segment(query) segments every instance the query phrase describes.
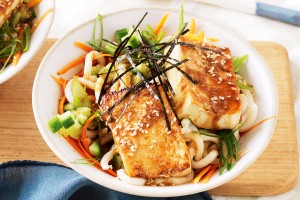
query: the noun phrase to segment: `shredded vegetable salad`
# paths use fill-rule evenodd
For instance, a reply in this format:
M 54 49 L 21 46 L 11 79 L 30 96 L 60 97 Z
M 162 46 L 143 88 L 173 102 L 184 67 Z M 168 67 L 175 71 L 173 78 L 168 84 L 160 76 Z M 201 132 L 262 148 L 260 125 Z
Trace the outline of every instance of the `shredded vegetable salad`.
M 54 9 L 49 9 L 44 14 L 38 21 L 34 23 L 34 21 L 36 18 L 36 14 L 34 8 L 43 0 L 22 0 L 20 5 L 16 5 L 16 6 L 9 15 L 7 20 L 2 23 L 0 20 L 0 74 L 11 64 L 14 66 L 16 66 L 22 54 L 28 51 L 30 48 L 31 35 L 49 12 L 50 12 Z M 1 5 L 4 9 L 5 7 L 8 11 L 15 3 L 7 0 L 5 5 Z

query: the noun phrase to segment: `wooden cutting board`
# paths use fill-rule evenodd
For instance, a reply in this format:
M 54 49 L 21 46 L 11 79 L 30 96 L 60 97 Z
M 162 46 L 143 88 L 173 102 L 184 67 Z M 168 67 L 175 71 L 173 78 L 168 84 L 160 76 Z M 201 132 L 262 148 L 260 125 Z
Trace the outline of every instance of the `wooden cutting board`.
M 275 132 L 271 141 L 267 148 L 255 163 L 239 176 L 233 180 L 219 187 L 209 191 L 209 193 L 219 195 L 243 195 L 260 196 L 277 194 L 285 192 L 294 187 L 297 181 L 298 173 L 298 157 L 294 113 L 289 64 L 287 52 L 283 47 L 275 43 L 263 42 L 251 42 L 266 60 L 270 67 L 276 80 L 279 94 L 279 114 Z M 13 160 L 34 160 L 64 164 L 50 149 L 44 141 L 36 125 L 33 115 L 31 97 L 33 83 L 36 71 L 43 57 L 47 51 L 56 40 L 52 39 L 46 41 L 35 57 L 23 71 L 13 78 L 0 86 L 0 163 Z

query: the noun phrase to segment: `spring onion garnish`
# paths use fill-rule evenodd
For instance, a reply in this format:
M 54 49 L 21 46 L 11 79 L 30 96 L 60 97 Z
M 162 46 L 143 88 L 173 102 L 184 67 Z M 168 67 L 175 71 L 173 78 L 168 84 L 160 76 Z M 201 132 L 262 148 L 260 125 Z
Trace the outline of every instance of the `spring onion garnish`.
M 238 142 L 234 134 L 241 126 L 243 124 L 239 124 L 237 127 L 232 130 L 231 129 L 227 129 L 215 131 L 206 129 L 198 129 L 198 133 L 204 135 L 212 137 L 218 137 L 220 141 L 220 159 L 219 163 L 220 175 L 226 170 L 229 171 L 232 169 L 235 163 L 238 159 Z M 215 133 L 216 134 L 211 134 L 211 133 Z
M 234 70 L 234 72 L 236 75 L 236 79 L 237 85 L 238 85 L 240 89 L 251 90 L 252 92 L 253 88 L 252 85 L 251 85 L 244 79 L 239 75 L 237 73 L 240 69 L 241 66 L 243 66 L 243 64 L 247 61 L 248 57 L 247 53 L 246 55 L 244 55 L 240 57 L 232 57 L 232 61 Z

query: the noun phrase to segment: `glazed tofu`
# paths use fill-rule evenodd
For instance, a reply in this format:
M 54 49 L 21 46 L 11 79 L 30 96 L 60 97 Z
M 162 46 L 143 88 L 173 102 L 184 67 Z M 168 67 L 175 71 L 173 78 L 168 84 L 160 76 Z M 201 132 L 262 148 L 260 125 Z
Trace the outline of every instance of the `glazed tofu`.
M 23 0 L 1 0 L 0 3 L 0 27 L 2 26 L 5 21 L 9 18 L 13 10 L 20 6 L 22 4 Z
M 106 124 L 111 128 L 116 148 L 122 158 L 126 174 L 132 177 L 153 178 L 173 177 L 184 176 L 191 173 L 191 168 L 189 155 L 187 146 L 175 117 L 171 110 L 163 93 L 161 87 L 160 90 L 168 112 L 168 117 L 171 122 L 171 130 L 168 131 L 162 107 L 159 101 L 154 99 L 145 87 L 134 97 L 132 94 L 120 103 L 112 112 L 103 116 L 104 120 L 109 120 Z M 100 107 L 104 110 L 109 107 L 126 93 L 126 89 L 121 91 L 107 94 L 101 99 Z M 126 105 L 133 97 L 133 99 L 125 111 L 123 115 L 119 118 Z
M 180 42 L 191 43 L 200 47 L 206 47 L 215 51 L 205 50 L 194 47 L 190 47 L 178 44 L 172 52 L 171 57 L 178 60 L 189 59 L 189 61 L 179 66 L 184 71 L 187 73 L 199 83 L 196 85 L 186 78 L 186 76 L 174 68 L 166 73 L 175 92 L 174 101 L 176 110 L 179 118 L 189 118 L 197 127 L 208 129 L 232 129 L 239 123 L 241 114 L 241 104 L 239 98 L 239 89 L 236 83 L 236 79 L 233 68 L 231 57 L 231 51 L 227 48 L 221 48 L 203 43 L 193 43 L 186 38 L 180 36 L 179 40 Z

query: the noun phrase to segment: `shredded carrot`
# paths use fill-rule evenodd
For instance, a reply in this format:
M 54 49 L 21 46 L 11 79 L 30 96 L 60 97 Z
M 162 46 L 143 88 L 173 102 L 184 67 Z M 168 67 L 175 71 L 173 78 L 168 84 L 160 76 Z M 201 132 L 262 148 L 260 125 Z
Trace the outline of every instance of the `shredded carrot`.
M 69 81 L 70 80 L 65 80 L 61 78 L 59 78 L 63 80 L 63 89 L 65 89 L 67 84 Z
M 58 84 L 63 87 L 64 83 L 65 82 L 61 79 L 63 78 L 58 78 L 55 76 L 51 74 L 51 78 Z
M 213 165 L 209 165 L 202 170 L 201 171 L 193 180 L 192 182 L 194 183 L 198 183 L 199 181 L 202 177 L 204 175 L 209 171 L 212 166 Z
M 35 6 L 39 4 L 42 0 L 33 0 L 29 2 L 24 5 L 28 8 L 36 7 Z
M 93 119 L 97 117 L 97 115 L 95 114 L 91 116 L 85 123 L 82 130 L 81 139 L 83 143 L 84 149 L 89 153 L 90 153 L 89 148 L 89 146 L 87 138 L 86 133 L 88 126 L 93 120 Z
M 214 174 L 218 167 L 216 166 L 218 165 L 214 165 L 208 173 L 204 176 L 203 180 L 201 180 L 201 183 L 207 183 L 212 176 Z
M 83 146 L 80 139 L 77 140 L 78 144 L 78 145 L 83 153 L 85 154 L 85 157 L 89 158 L 93 158 L 92 157 L 90 154 L 90 153 L 87 152 Z
M 195 19 L 193 19 L 195 18 L 191 19 L 190 24 L 190 28 L 189 32 L 190 34 L 194 34 L 195 32 Z
M 79 153 L 81 154 L 81 156 L 85 157 L 85 155 L 81 150 L 77 144 L 74 139 L 69 136 L 67 137 L 65 137 L 65 138 L 70 145 Z
M 85 54 L 81 56 L 72 61 L 66 65 L 60 70 L 57 73 L 57 75 L 60 75 L 65 73 L 79 64 L 83 63 L 85 59 L 86 54 Z
M 38 19 L 37 22 L 33 24 L 31 31 L 32 34 L 36 29 L 46 17 L 46 16 L 54 10 L 53 8 L 49 8 L 41 17 L 41 18 Z
M 262 124 L 270 119 L 275 118 L 276 118 L 276 116 L 272 116 L 267 118 L 266 118 L 256 124 L 251 127 L 246 131 L 241 133 L 240 134 L 241 138 L 243 136 L 253 129 Z
M 89 46 L 78 41 L 74 42 L 74 45 L 79 48 L 87 52 L 89 52 L 93 50 L 93 48 Z
M 58 112 L 59 114 L 63 114 L 64 112 L 64 107 L 63 109 L 66 98 L 65 95 L 61 97 L 59 101 L 58 108 Z
M 153 32 L 154 32 L 155 36 L 156 35 L 158 34 L 165 23 L 169 15 L 169 13 L 168 13 L 164 15 L 159 22 L 155 28 Z
M 13 66 L 16 66 L 20 58 L 22 53 L 20 49 L 15 55 L 14 53 L 13 60 Z

